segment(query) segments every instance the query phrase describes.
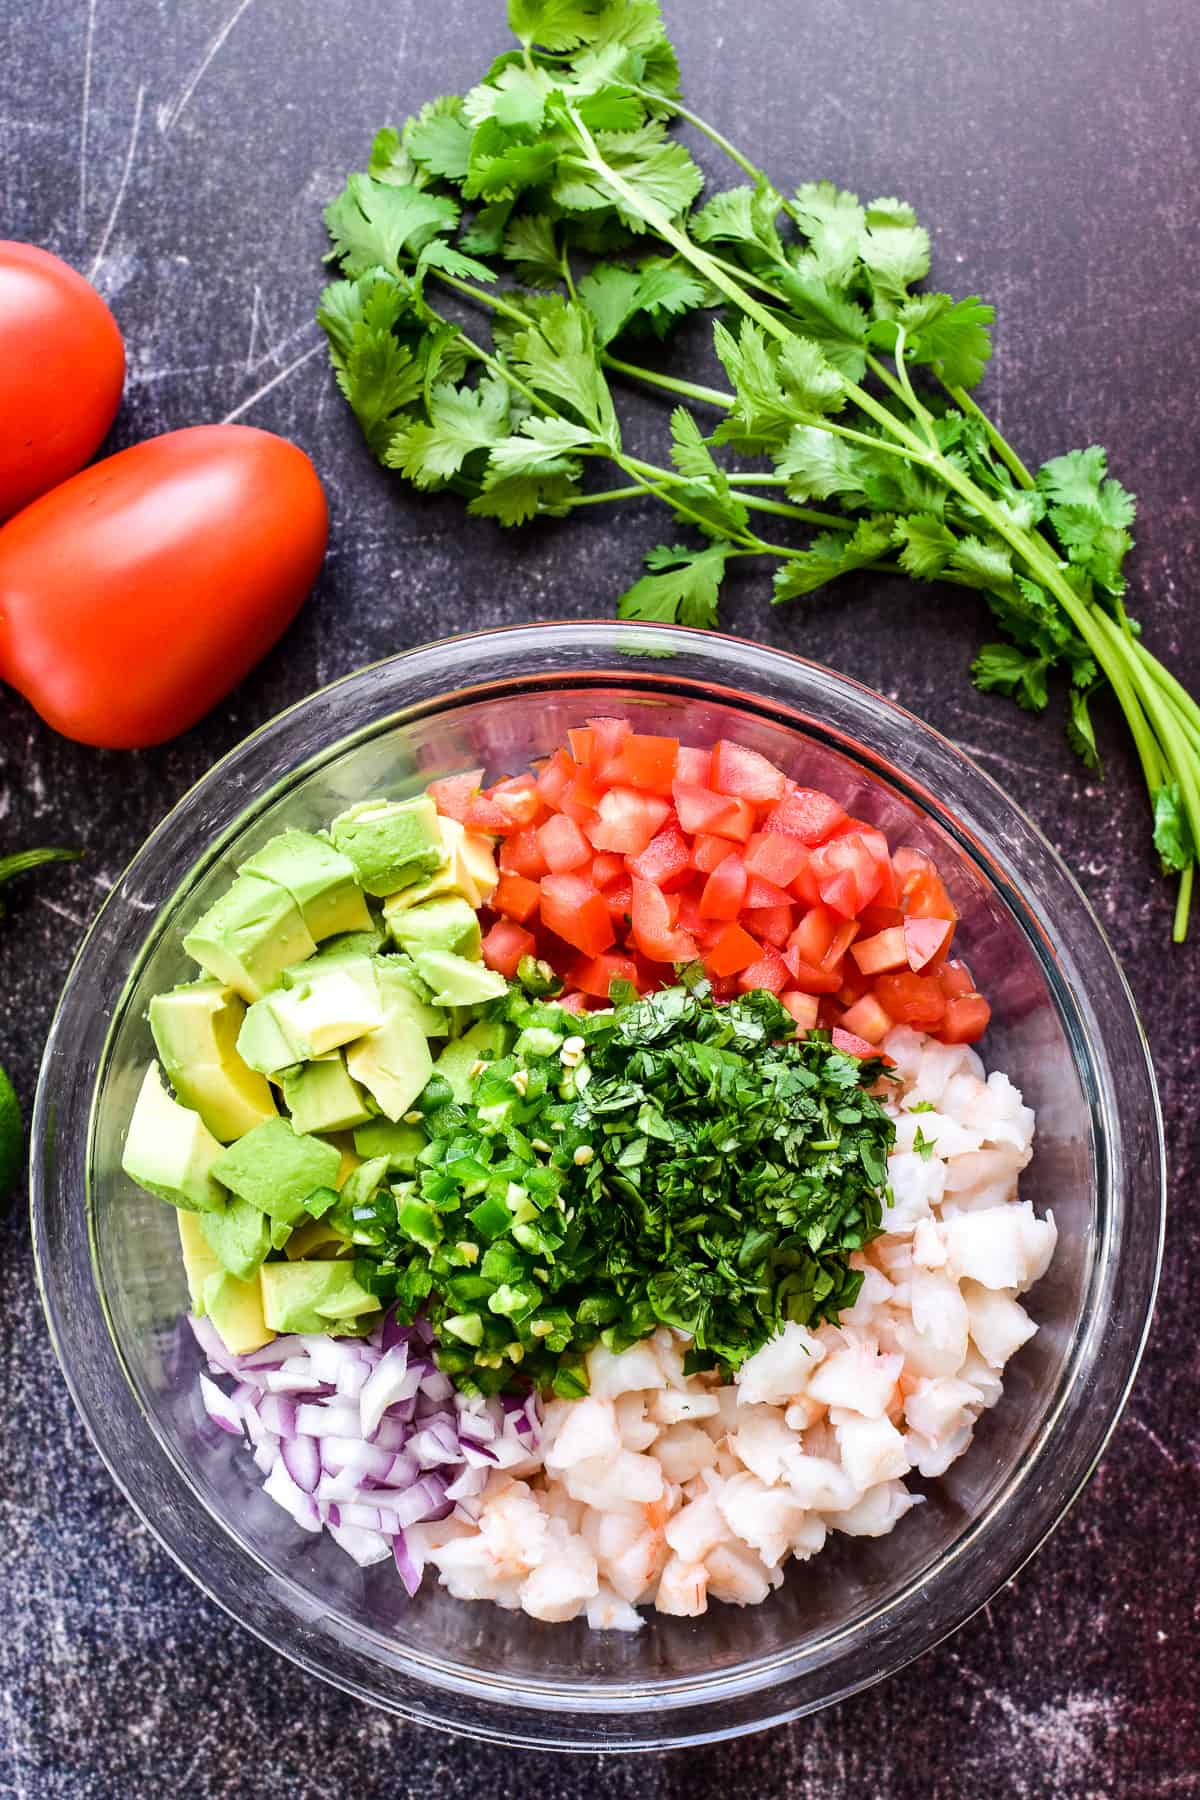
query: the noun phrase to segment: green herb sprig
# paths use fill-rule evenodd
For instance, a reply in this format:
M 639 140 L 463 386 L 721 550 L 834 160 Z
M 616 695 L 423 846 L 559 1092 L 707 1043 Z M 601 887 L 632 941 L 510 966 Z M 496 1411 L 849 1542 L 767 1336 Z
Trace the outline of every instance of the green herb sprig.
M 775 559 L 775 601 L 803 598 L 839 575 L 862 569 L 972 587 L 985 597 L 1003 639 L 983 645 L 972 668 L 977 686 L 1042 711 L 1055 674 L 1066 679 L 1068 739 L 1090 768 L 1100 768 L 1090 700 L 1108 686 L 1127 718 L 1153 805 L 1155 843 L 1165 870 L 1180 874 L 1174 937 L 1185 937 L 1200 824 L 1200 708 L 1145 646 L 1123 602 L 1134 505 L 1098 446 L 1067 452 L 1032 472 L 971 396 L 991 354 L 992 308 L 977 297 L 918 291 L 929 270 L 929 236 L 907 204 L 887 197 L 866 204 L 824 180 L 786 191 L 680 99 L 677 62 L 654 0 L 509 0 L 514 43 L 468 94 L 434 99 L 402 127 L 377 134 L 368 171 L 353 175 L 325 214 L 343 277 L 325 291 L 320 312 L 338 381 L 378 458 L 420 488 L 457 491 L 473 512 L 513 525 L 602 503 L 653 496 L 699 541 L 660 544 L 618 606 L 622 617 L 712 626 L 727 566 L 745 556 Z M 681 317 L 722 305 L 713 336 L 728 385 L 681 379 L 641 360 Z M 649 462 L 626 449 L 612 379 L 648 385 L 675 400 L 666 458 Z M 678 119 L 696 128 L 736 165 L 745 181 L 699 205 L 702 171 L 667 128 Z M 586 485 L 592 463 L 615 465 L 619 486 Z M 461 322 L 464 301 L 489 317 L 476 329 Z
M 436 1084 L 423 1099 L 430 1138 L 415 1179 L 394 1193 L 386 1187 L 354 1223 L 367 1281 L 410 1313 L 425 1308 L 437 1331 L 439 1362 L 457 1379 L 489 1390 L 523 1377 L 568 1396 L 585 1390 L 582 1356 L 598 1341 L 618 1351 L 666 1324 L 692 1335 L 691 1367 L 734 1369 L 788 1319 L 810 1324 L 835 1317 L 856 1298 L 862 1279 L 847 1258 L 879 1233 L 894 1126 L 870 1088 L 885 1066 L 840 1054 L 820 1032 L 798 1041 L 791 1018 L 771 995 L 759 992 L 719 1006 L 700 982 L 575 1019 L 556 1006 L 514 995 L 498 1006 L 518 1033 L 510 1053 L 481 1069 L 465 1106 Z

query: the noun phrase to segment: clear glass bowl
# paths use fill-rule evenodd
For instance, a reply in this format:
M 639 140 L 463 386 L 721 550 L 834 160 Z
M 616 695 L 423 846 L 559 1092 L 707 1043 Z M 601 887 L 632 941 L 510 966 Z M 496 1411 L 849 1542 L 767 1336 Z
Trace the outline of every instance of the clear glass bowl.
M 1095 918 L 1056 855 L 1004 792 L 948 742 L 897 707 L 830 671 L 762 646 L 681 630 L 585 623 L 529 626 L 438 643 L 351 675 L 272 721 L 210 772 L 154 832 L 108 899 L 74 963 L 49 1039 L 35 1111 L 32 1186 L 35 1247 L 51 1334 L 75 1399 L 114 1478 L 178 1563 L 231 1615 L 306 1669 L 392 1712 L 515 1745 L 627 1751 L 730 1737 L 805 1713 L 881 1679 L 955 1629 L 1017 1571 L 1061 1517 L 1100 1456 L 1132 1380 L 1151 1312 L 1163 1232 L 1163 1136 L 1150 1057 L 1124 980 Z M 602 1634 L 453 1600 L 431 1582 L 409 1603 L 389 1564 L 361 1571 L 328 1540 L 301 1533 L 259 1490 L 251 1458 L 206 1422 L 196 1398 L 196 1349 L 180 1320 L 186 1293 L 171 1210 L 136 1190 L 119 1172 L 120 1140 L 151 1044 L 144 1016 L 150 994 L 189 975 L 180 937 L 246 856 L 283 825 L 315 826 L 364 793 L 406 796 L 435 776 L 483 763 L 491 775 L 518 771 L 590 714 L 616 711 L 699 744 L 726 734 L 757 748 L 902 840 L 934 853 L 962 914 L 959 943 L 994 1007 L 984 1055 L 1012 1075 L 1038 1113 L 1037 1151 L 1022 1191 L 1059 1220 L 1059 1252 L 1029 1300 L 1041 1330 L 1009 1366 L 1002 1403 L 984 1417 L 972 1447 L 888 1538 L 837 1539 L 760 1608 L 713 1607 L 700 1621 L 649 1616 L 640 1634 Z

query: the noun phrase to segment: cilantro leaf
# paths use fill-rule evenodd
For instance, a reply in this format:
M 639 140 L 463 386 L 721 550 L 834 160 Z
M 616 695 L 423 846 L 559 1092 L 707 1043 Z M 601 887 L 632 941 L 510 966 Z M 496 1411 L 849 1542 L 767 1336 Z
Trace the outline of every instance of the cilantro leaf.
M 619 618 L 683 624 L 706 629 L 716 624 L 718 599 L 730 545 L 718 542 L 696 551 L 680 544 L 670 548 L 660 545 L 646 556 L 647 565 L 656 572 L 641 578 L 619 598 L 617 611 Z
M 992 643 L 983 645 L 972 665 L 971 673 L 976 686 L 983 692 L 1000 692 L 1012 698 L 1026 710 L 1037 711 L 1044 709 L 1048 700 L 1046 677 L 1049 659 L 1006 643 Z
M 329 339 L 331 357 L 338 385 L 354 412 L 375 455 L 382 456 L 393 435 L 398 418 L 419 400 L 424 386 L 425 366 L 393 329 L 407 318 L 410 302 L 409 291 L 385 271 L 375 269 L 354 282 L 340 281 L 324 289 L 317 318 Z
M 1196 849 L 1182 803 L 1180 784 L 1175 780 L 1159 788 L 1154 797 L 1154 829 L 1153 840 L 1163 863 L 1164 871 L 1182 872 L 1196 859 Z
M 574 479 L 579 475 L 579 463 L 571 458 L 571 452 L 591 445 L 594 440 L 589 429 L 559 419 L 530 417 L 523 420 L 518 434 L 501 439 L 492 445 L 488 471 L 489 479 L 522 475 L 566 475 Z
M 329 258 L 341 262 L 345 274 L 355 276 L 377 267 L 393 269 L 404 252 L 416 255 L 435 235 L 453 230 L 460 210 L 451 199 L 413 186 L 392 186 L 360 173 L 349 176 L 345 189 L 325 210 L 325 221 L 334 243 Z
M 812 265 L 833 289 L 843 287 L 849 283 L 861 255 L 866 229 L 866 214 L 857 197 L 851 193 L 838 190 L 834 183 L 824 180 L 799 187 L 789 210 L 809 241 Z
M 674 317 L 706 302 L 708 290 L 688 271 L 664 259 L 647 259 L 636 269 L 608 263 L 599 263 L 578 283 L 578 296 L 595 321 L 597 342 L 605 347 L 642 317 L 656 332 L 665 329 Z
M 395 434 L 383 459 L 421 489 L 437 487 L 459 472 L 467 458 L 477 450 L 489 450 L 507 433 L 509 407 L 507 384 L 497 377 L 485 377 L 475 389 L 441 382 L 432 388 L 429 423 L 415 422 Z
M 493 117 L 484 120 L 476 129 L 471 140 L 468 171 L 461 187 L 466 199 L 492 201 L 511 199 L 524 190 L 539 185 L 549 174 L 557 161 L 558 149 L 552 140 L 535 138 L 526 127 L 511 129 Z
M 600 439 L 616 448 L 619 444 L 619 430 L 608 385 L 598 360 L 592 316 L 582 304 L 557 297 L 541 306 L 529 327 L 519 330 L 512 339 L 511 354 L 515 370 L 536 390 L 570 406 Z
M 865 458 L 859 447 L 816 426 L 796 425 L 790 431 L 781 451 L 774 457 L 777 471 L 788 476 L 788 493 L 793 500 L 803 501 L 813 498 L 826 499 L 834 496 L 853 497 L 865 494 Z
M 482 491 L 469 502 L 468 510 L 472 515 L 495 518 L 502 526 L 511 527 L 525 523 L 536 516 L 565 516 L 578 490 L 577 481 L 560 472 L 508 476 L 487 474 Z
M 404 146 L 413 160 L 427 176 L 461 182 L 468 170 L 471 128 L 463 118 L 463 100 L 457 95 L 441 97 L 425 105 L 415 119 L 408 122 L 403 137 Z
M 886 516 L 861 519 L 852 534 L 844 535 L 832 532 L 819 533 L 812 541 L 810 548 L 785 562 L 776 573 L 774 580 L 773 602 L 777 604 L 812 592 L 839 576 L 862 568 L 883 558 L 891 546 L 895 520 Z
M 1082 686 L 1074 685 L 1069 689 L 1069 710 L 1066 728 L 1068 741 L 1089 769 L 1101 774 L 1101 764 L 1089 708 L 1089 691 Z
M 521 279 L 535 287 L 552 287 L 562 278 L 562 266 L 553 221 L 541 214 L 523 214 L 511 219 L 504 234 L 503 253 L 505 260 L 518 265 Z
M 902 545 L 898 559 L 900 566 L 916 579 L 933 580 L 946 566 L 955 551 L 957 540 L 940 519 L 930 515 L 915 514 L 897 519 L 894 531 L 895 541 Z
M 928 233 L 918 223 L 911 207 L 894 199 L 872 201 L 865 211 L 865 233 L 861 240 L 860 255 L 870 280 L 878 310 L 888 314 L 908 300 L 908 287 L 928 274 L 930 249 Z
M 580 44 L 590 42 L 597 33 L 596 5 L 587 0 L 508 0 L 508 20 L 512 33 L 528 45 L 536 45 L 545 50 L 559 52 L 573 50 Z
M 761 260 L 764 256 L 768 262 L 783 263 L 784 253 L 776 222 L 783 199 L 763 178 L 754 186 L 740 186 L 718 193 L 690 218 L 691 235 L 700 243 L 723 242 L 736 244 L 743 253 L 744 260 Z M 753 253 L 746 259 L 745 252 Z

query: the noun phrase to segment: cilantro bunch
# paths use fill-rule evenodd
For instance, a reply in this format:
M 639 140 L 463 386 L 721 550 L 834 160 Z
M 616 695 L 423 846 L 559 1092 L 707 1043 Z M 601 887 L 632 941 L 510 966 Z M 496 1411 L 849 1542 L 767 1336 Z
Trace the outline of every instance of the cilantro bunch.
M 618 1351 L 666 1324 L 692 1335 L 691 1367 L 734 1369 L 785 1322 L 833 1319 L 856 1298 L 862 1278 L 847 1259 L 879 1232 L 894 1126 L 868 1091 L 883 1067 L 837 1053 L 821 1033 L 797 1041 L 790 1017 L 773 996 L 760 991 L 718 1006 L 701 982 L 579 1017 L 515 993 L 497 1006 L 518 1032 L 510 1053 L 482 1068 L 464 1105 L 432 1085 L 424 1101 L 429 1138 L 416 1178 L 395 1196 L 382 1189 L 367 1230 L 357 1232 L 372 1287 L 411 1312 L 425 1307 L 437 1333 L 439 1362 L 460 1381 L 494 1390 L 520 1376 L 568 1396 L 585 1391 L 581 1357 L 598 1340 Z
M 1090 768 L 1099 767 L 1090 700 L 1108 686 L 1127 716 L 1154 808 L 1154 840 L 1165 868 L 1181 874 L 1174 936 L 1185 936 L 1200 823 L 1200 708 L 1142 643 L 1123 601 L 1134 504 L 1095 445 L 1029 469 L 971 397 L 991 354 L 989 304 L 918 289 L 929 270 L 929 237 L 909 206 L 891 197 L 864 203 L 824 180 L 786 191 L 680 100 L 677 63 L 654 0 L 508 0 L 515 40 L 467 95 L 441 97 L 375 139 L 368 172 L 353 175 L 325 215 L 343 277 L 325 291 L 320 312 L 338 381 L 378 458 L 420 488 L 458 491 L 472 511 L 510 525 L 624 498 L 655 496 L 694 538 L 658 546 L 618 605 L 621 617 L 714 625 L 723 575 L 733 558 L 773 558 L 775 601 L 804 597 L 839 575 L 862 569 L 952 583 L 982 592 L 1003 637 L 982 647 L 972 669 L 976 683 L 1036 712 L 1048 705 L 1050 676 L 1066 679 L 1068 738 Z M 728 385 L 682 379 L 654 367 L 653 349 L 682 317 L 720 306 L 713 342 Z M 627 450 L 612 381 L 646 384 L 675 400 L 664 459 L 651 462 Z M 731 159 L 745 180 L 701 204 L 702 171 L 668 126 L 688 122 Z M 590 482 L 592 464 L 616 466 L 620 486 Z

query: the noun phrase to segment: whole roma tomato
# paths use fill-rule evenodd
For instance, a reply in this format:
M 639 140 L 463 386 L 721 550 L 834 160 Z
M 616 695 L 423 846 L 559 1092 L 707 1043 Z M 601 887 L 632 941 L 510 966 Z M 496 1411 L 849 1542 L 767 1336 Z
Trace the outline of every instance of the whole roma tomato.
M 126 361 L 122 337 L 112 313 L 95 289 L 65 261 L 32 245 L 0 239 L 0 521 L 76 473 L 98 449 L 112 424 L 122 393 Z
M 294 444 L 264 431 L 237 424 L 184 429 L 145 441 L 79 473 L 29 506 L 0 529 L 0 677 L 22 693 L 52 728 L 81 742 L 105 748 L 140 748 L 171 738 L 198 720 L 249 671 L 284 631 L 314 584 L 325 549 L 329 521 L 323 492 L 312 463 Z

